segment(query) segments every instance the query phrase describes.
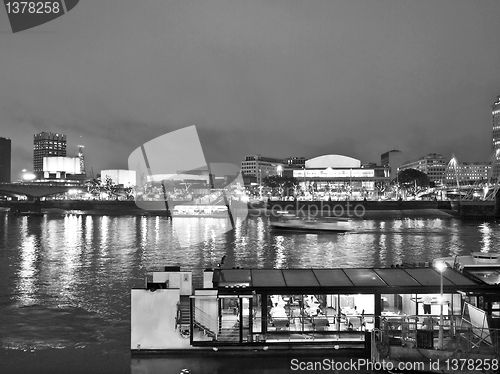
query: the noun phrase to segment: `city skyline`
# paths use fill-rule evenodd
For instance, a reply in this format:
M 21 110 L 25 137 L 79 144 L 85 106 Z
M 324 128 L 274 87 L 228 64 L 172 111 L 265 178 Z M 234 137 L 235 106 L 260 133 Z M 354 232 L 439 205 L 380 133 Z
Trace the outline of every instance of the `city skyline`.
M 308 158 L 333 153 L 358 158 L 364 163 L 379 163 L 381 154 L 392 149 L 400 149 L 408 160 L 430 153 L 442 153 L 447 159 L 453 152 L 460 162 L 486 161 L 491 158 L 492 121 L 490 108 L 500 93 L 500 51 L 492 46 L 500 45 L 499 3 L 495 1 L 476 3 L 468 1 L 320 1 L 230 2 L 210 1 L 184 3 L 170 2 L 136 4 L 130 1 L 110 2 L 104 7 L 92 2 L 82 3 L 64 17 L 15 35 L 10 33 L 6 14 L 0 11 L 0 74 L 2 81 L 0 112 L 1 136 L 12 139 L 12 180 L 19 171 L 33 166 L 32 135 L 43 131 L 66 134 L 68 155 L 76 157 L 79 143 L 84 145 L 88 172 L 114 168 L 126 168 L 127 157 L 138 146 L 160 135 L 196 124 L 207 161 L 239 163 L 250 153 L 275 157 L 302 156 Z

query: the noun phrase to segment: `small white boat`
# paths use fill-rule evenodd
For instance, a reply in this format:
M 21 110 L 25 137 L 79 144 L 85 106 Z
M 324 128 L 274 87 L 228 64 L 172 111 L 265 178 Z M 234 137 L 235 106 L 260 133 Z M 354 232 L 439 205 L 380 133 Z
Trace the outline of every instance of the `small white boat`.
M 438 263 L 445 263 L 449 267 L 454 268 L 458 270 L 462 270 L 465 268 L 497 267 L 496 268 L 500 267 L 500 253 L 476 252 L 472 252 L 471 255 L 465 256 L 459 256 L 438 258 L 433 261 L 434 268 Z
M 330 217 L 318 219 L 302 218 L 286 213 L 280 217 L 281 219 L 277 221 L 271 221 L 270 224 L 271 228 L 277 230 L 285 230 L 301 232 L 347 232 L 352 230 L 351 222 L 348 219 L 339 217 Z
M 206 217 L 215 218 L 228 218 L 229 216 L 227 207 L 224 205 L 182 205 L 182 204 L 174 207 L 172 214 L 173 217 L 195 217 L 202 218 Z

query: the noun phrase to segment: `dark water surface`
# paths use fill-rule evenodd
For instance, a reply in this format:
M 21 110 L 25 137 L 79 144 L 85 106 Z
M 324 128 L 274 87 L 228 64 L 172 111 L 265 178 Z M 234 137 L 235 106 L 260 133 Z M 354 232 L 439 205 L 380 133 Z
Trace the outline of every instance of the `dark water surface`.
M 148 271 L 161 269 L 164 265 L 180 265 L 184 269 L 194 271 L 195 281 L 200 282 L 203 269 L 213 267 L 226 255 L 226 266 L 282 268 L 315 267 L 381 267 L 399 263 L 429 261 L 435 257 L 468 254 L 472 251 L 497 251 L 500 235 L 500 224 L 495 222 L 461 221 L 456 219 L 422 218 L 354 221 L 355 232 L 346 234 L 278 234 L 270 231 L 267 217 L 254 217 L 236 222 L 236 229 L 218 236 L 210 228 L 215 223 L 195 218 L 181 218 L 171 221 L 164 217 L 146 216 L 107 216 L 84 214 L 50 214 L 43 217 L 24 217 L 0 216 L 0 373 L 179 373 L 182 368 L 190 368 L 191 373 L 281 373 L 298 372 L 291 369 L 290 357 L 183 357 L 143 361 L 130 358 L 130 288 L 141 286 Z M 180 246 L 178 238 L 184 243 L 189 242 L 191 246 Z M 216 225 L 227 224 L 221 220 Z

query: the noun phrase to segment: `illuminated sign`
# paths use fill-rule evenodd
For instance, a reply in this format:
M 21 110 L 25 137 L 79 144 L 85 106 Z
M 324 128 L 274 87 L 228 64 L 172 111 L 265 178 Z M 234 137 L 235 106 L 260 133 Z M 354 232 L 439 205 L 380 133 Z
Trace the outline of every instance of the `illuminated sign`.
M 334 169 L 329 168 L 325 169 L 301 170 L 293 170 L 293 176 L 298 179 L 303 178 L 373 178 L 375 175 L 375 171 L 372 169 Z

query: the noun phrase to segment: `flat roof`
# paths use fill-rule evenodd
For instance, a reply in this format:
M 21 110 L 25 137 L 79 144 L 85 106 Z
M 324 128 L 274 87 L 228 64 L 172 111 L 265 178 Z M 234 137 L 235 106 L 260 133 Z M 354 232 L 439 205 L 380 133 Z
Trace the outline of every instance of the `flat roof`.
M 435 293 L 441 282 L 441 274 L 435 268 L 371 268 L 307 269 L 215 269 L 213 278 L 214 288 L 226 288 L 243 287 L 258 290 L 265 290 L 270 291 L 282 289 L 285 293 L 287 289 L 314 289 L 318 291 L 331 291 L 335 290 L 349 292 L 367 292 L 384 291 L 384 289 L 417 289 Z M 469 277 L 451 268 L 446 268 L 443 273 L 443 287 L 448 290 L 455 289 L 473 290 L 479 286 L 487 286 L 492 285 L 475 278 Z

